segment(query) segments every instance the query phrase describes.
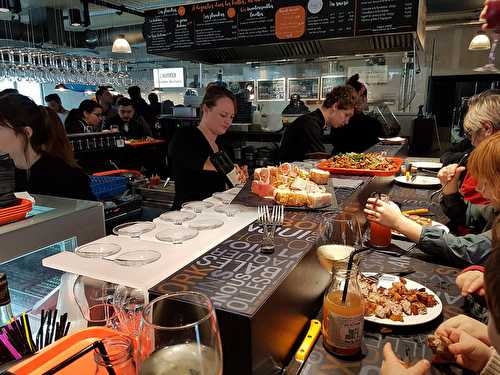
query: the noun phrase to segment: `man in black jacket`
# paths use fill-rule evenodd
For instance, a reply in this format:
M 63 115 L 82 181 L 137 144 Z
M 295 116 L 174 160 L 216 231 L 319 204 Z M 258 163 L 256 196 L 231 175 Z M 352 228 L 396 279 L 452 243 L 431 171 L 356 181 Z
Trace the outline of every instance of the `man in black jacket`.
M 280 161 L 285 162 L 300 161 L 306 159 L 306 155 L 315 153 L 326 154 L 326 150 L 322 140 L 323 136 L 323 131 L 326 126 L 330 126 L 334 128 L 345 126 L 353 114 L 358 98 L 354 89 L 349 86 L 340 86 L 333 89 L 327 96 L 321 107 L 313 112 L 303 115 L 297 119 L 286 128 L 280 147 Z
M 111 130 L 113 126 L 118 126 L 120 132 L 124 134 L 127 139 L 142 139 L 152 137 L 151 129 L 144 119 L 136 114 L 133 104 L 128 98 L 121 98 L 118 103 L 118 115 L 115 116 L 106 121 L 106 130 Z

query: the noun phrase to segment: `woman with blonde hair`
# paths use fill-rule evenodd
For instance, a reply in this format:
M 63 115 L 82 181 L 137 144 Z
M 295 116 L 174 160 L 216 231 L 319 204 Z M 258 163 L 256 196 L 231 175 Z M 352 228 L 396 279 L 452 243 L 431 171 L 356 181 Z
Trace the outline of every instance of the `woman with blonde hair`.
M 486 137 L 471 154 L 468 163 L 469 173 L 479 181 L 477 188 L 482 195 L 491 201 L 491 205 L 475 205 L 465 201 L 458 191 L 459 179 L 465 168 L 456 164 L 451 165 L 447 173 L 440 173 L 441 184 L 447 184 L 443 190 L 443 197 L 441 205 L 446 215 L 463 224 L 476 228 L 480 234 L 470 234 L 463 236 L 456 236 L 436 227 L 423 227 L 403 215 L 395 204 L 381 201 L 373 198 L 369 199 L 364 210 L 369 220 L 391 228 L 403 234 L 411 240 L 417 243 L 419 248 L 426 253 L 443 258 L 453 265 L 474 265 L 484 264 L 491 252 L 491 229 L 500 209 L 500 132 Z

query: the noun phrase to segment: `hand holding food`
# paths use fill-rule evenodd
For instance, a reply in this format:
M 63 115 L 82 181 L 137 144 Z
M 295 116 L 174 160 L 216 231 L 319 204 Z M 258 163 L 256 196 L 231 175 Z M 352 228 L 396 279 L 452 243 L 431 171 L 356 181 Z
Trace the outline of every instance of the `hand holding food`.
M 459 167 L 458 164 L 451 164 L 447 166 L 442 168 L 437 175 L 443 187 L 443 194 L 448 195 L 458 192 L 459 188 L 459 180 L 462 173 L 466 168 L 462 166 Z
M 458 275 L 456 279 L 456 283 L 460 290 L 462 295 L 466 296 L 473 293 L 477 293 L 482 296 L 486 295 L 485 294 L 484 283 L 484 273 L 480 271 L 475 270 L 471 271 L 467 271 L 462 273 Z
M 486 325 L 472 318 L 462 314 L 460 314 L 449 319 L 445 321 L 436 329 L 435 333 L 441 336 L 446 335 L 447 329 L 455 329 L 467 332 L 467 333 L 481 341 L 487 345 L 490 345 L 490 341 L 488 337 L 488 329 Z
M 449 339 L 452 343 L 448 345 L 448 350 L 454 357 L 457 364 L 465 368 L 479 373 L 485 366 L 494 352 L 494 349 L 485 344 L 464 331 L 452 328 L 445 328 L 443 331 L 443 336 Z
M 384 360 L 382 364 L 381 371 L 381 375 L 422 375 L 427 374 L 430 367 L 430 363 L 426 360 L 421 360 L 411 367 L 406 363 L 402 361 L 397 357 L 393 351 L 390 343 L 386 343 L 383 350 L 384 356 Z

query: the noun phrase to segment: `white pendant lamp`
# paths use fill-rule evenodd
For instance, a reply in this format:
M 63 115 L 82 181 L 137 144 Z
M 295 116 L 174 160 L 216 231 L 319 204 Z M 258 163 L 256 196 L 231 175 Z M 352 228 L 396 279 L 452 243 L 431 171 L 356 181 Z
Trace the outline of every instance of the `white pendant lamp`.
M 114 42 L 112 48 L 112 52 L 115 53 L 132 53 L 131 48 L 129 42 L 126 40 L 124 35 L 119 35 L 119 36 Z
M 491 48 L 491 43 L 489 38 L 486 34 L 482 33 L 477 33 L 471 41 L 468 49 L 471 51 L 477 51 L 490 50 Z

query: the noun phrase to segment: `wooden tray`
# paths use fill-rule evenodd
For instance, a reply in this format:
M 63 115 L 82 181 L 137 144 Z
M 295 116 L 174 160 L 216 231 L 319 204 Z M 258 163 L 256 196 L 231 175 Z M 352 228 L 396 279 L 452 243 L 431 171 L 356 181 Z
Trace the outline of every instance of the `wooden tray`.
M 400 170 L 403 160 L 399 158 L 391 157 L 385 157 L 389 160 L 395 161 L 396 165 L 393 169 L 386 171 L 375 170 L 365 169 L 358 169 L 338 168 L 334 168 L 328 167 L 328 161 L 319 162 L 316 167 L 323 170 L 328 171 L 333 174 L 356 175 L 382 176 L 392 176 L 396 174 Z

